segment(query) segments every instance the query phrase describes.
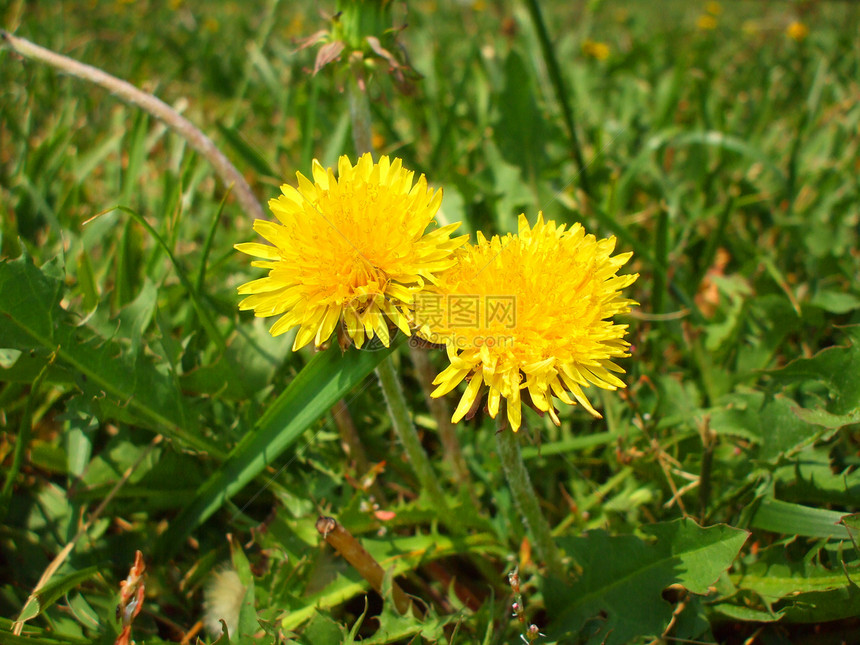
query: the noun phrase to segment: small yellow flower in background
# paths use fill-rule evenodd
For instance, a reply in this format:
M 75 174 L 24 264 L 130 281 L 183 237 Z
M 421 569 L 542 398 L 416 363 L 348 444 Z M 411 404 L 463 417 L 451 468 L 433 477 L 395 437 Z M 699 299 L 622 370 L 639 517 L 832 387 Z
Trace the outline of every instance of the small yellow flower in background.
M 704 14 L 699 16 L 696 22 L 697 28 L 704 31 L 709 30 L 714 30 L 717 26 L 717 22 L 716 18 L 712 15 Z
M 610 47 L 605 43 L 588 39 L 583 42 L 582 47 L 583 54 L 597 60 L 606 60 L 610 54 Z
M 213 33 L 217 33 L 220 29 L 220 24 L 218 20 L 212 16 L 208 16 L 204 21 L 203 25 L 203 29 L 208 32 Z
M 804 23 L 797 21 L 793 21 L 786 27 L 786 35 L 790 38 L 798 42 L 801 42 L 806 39 L 809 34 L 809 28 Z
M 706 4 L 705 9 L 706 13 L 716 17 L 722 14 L 723 10 L 722 6 L 719 2 L 711 1 Z
M 741 26 L 741 30 L 745 33 L 749 35 L 753 35 L 758 33 L 761 29 L 759 22 L 753 19 L 748 19 L 743 22 Z
M 487 411 L 496 418 L 502 397 L 507 401 L 507 418 L 515 432 L 521 426 L 521 390 L 536 409 L 548 413 L 555 424 L 560 423 L 551 397 L 571 405 L 577 402 L 595 416 L 600 417 L 582 390 L 592 385 L 611 391 L 626 386 L 615 374 L 625 372 L 612 361 L 628 356 L 629 343 L 623 340 L 628 325 L 613 324 L 612 316 L 627 312 L 635 302 L 621 296 L 620 290 L 632 284 L 639 275 L 616 275 L 633 253 L 614 255 L 615 237 L 598 240 L 579 224 L 557 226 L 554 221 L 545 222 L 541 213 L 532 228 L 523 214 L 519 218 L 518 234 L 486 239 L 479 231 L 477 245 L 469 245 L 457 251 L 458 264 L 443 275 L 435 312 L 428 306 L 417 306 L 416 321 L 424 338 L 446 344 L 450 366 L 436 377 L 433 397 L 439 397 L 453 390 L 465 378 L 469 383 L 452 417 L 455 423 L 476 407 L 483 389 L 488 389 Z
M 381 134 L 373 131 L 371 139 L 371 144 L 374 150 L 378 150 L 384 147 L 386 142 L 385 137 Z
M 282 316 L 269 330 L 274 337 L 298 326 L 293 351 L 313 342 L 318 347 L 326 342 L 341 321 L 348 337 L 360 348 L 366 339 L 377 337 L 387 347 L 389 343 L 388 319 L 409 336 L 415 295 L 437 280 L 437 274 L 454 265 L 453 251 L 464 244 L 468 236 L 450 239 L 459 222 L 426 232 L 440 206 L 443 192 L 430 189 L 423 174 L 413 186 L 414 173 L 403 168 L 401 160 L 382 156 L 376 164 L 367 153 L 353 166 L 345 155 L 338 160 L 338 177 L 314 160 L 312 172 L 313 182 L 297 172 L 298 188 L 282 185 L 282 195 L 268 203 L 279 223 L 256 219 L 253 229 L 272 244 L 244 243 L 234 246 L 239 251 L 260 258 L 251 265 L 269 270 L 268 276 L 239 286 L 239 294 L 248 296 L 238 304 L 241 310 L 254 310 L 257 317 Z

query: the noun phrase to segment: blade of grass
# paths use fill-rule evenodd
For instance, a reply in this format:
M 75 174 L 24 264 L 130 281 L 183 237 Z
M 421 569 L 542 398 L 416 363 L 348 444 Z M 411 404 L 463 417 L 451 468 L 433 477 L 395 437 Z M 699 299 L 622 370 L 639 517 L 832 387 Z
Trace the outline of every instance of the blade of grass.
M 56 354 L 52 354 L 32 384 L 20 422 L 15 444 L 12 462 L 6 474 L 6 478 L 0 496 L 0 523 L 3 522 L 8 512 L 15 480 L 23 462 L 24 454 L 28 446 L 32 428 L 32 420 L 33 408 L 46 374 L 56 358 Z
M 628 246 L 633 249 L 635 255 L 649 264 L 652 271 L 666 281 L 675 297 L 688 309 L 693 319 L 697 322 L 703 322 L 704 318 L 694 300 L 685 292 L 683 288 L 674 281 L 668 281 L 668 269 L 666 265 L 659 262 L 649 248 L 643 244 L 625 227 L 598 207 L 592 207 L 592 213 L 604 227 Z
M 562 111 L 562 116 L 566 127 L 571 148 L 571 152 L 578 169 L 578 175 L 582 189 L 590 197 L 592 193 L 587 165 L 584 158 L 576 131 L 574 113 L 568 98 L 569 94 L 563 77 L 543 18 L 538 0 L 526 0 L 525 3 L 535 27 L 540 44 L 543 57 L 554 89 Z
M 337 346 L 317 354 L 293 380 L 271 405 L 252 431 L 243 438 L 220 467 L 199 489 L 194 499 L 170 524 L 167 531 L 160 537 L 156 547 L 156 557 L 161 560 L 168 558 L 181 546 L 192 531 L 221 507 L 229 499 L 261 473 L 298 440 L 302 433 L 328 411 L 342 397 L 361 381 L 403 341 L 393 341 L 389 349 L 375 352 L 352 350 L 343 356 Z
M 851 536 L 846 528 L 841 522 L 844 513 L 800 505 L 766 497 L 761 502 L 752 518 L 751 523 L 752 527 L 787 535 L 799 535 L 816 538 L 829 538 L 849 540 Z
M 164 240 L 146 219 L 133 210 L 122 206 L 116 206 L 98 215 L 101 216 L 113 210 L 119 210 L 126 213 L 146 230 L 166 253 L 172 264 L 181 283 L 190 296 L 192 303 L 209 338 L 218 348 L 222 354 L 226 352 L 226 344 L 224 339 L 217 327 L 209 309 L 204 305 L 200 298 L 199 293 L 189 279 L 170 248 Z
M 724 238 L 729 216 L 734 210 L 736 200 L 734 196 L 730 196 L 724 207 L 720 212 L 715 230 L 711 232 L 708 237 L 705 249 L 703 253 L 699 271 L 694 283 L 699 286 L 713 263 L 718 249 Z
M 657 227 L 655 233 L 654 252 L 655 266 L 668 267 L 669 227 L 667 209 L 661 208 L 658 215 Z M 659 314 L 665 312 L 665 299 L 667 287 L 667 273 L 664 271 L 657 271 L 654 276 L 651 307 L 652 311 Z
M 229 193 L 225 194 L 214 214 L 201 251 L 200 263 L 197 276 L 195 283 L 195 289 L 198 293 L 202 292 L 207 269 L 207 262 L 218 225 Z
M 219 131 L 233 150 L 261 175 L 268 177 L 277 178 L 278 174 L 274 170 L 267 160 L 263 157 L 262 153 L 242 137 L 242 135 L 234 128 L 219 122 L 216 124 Z

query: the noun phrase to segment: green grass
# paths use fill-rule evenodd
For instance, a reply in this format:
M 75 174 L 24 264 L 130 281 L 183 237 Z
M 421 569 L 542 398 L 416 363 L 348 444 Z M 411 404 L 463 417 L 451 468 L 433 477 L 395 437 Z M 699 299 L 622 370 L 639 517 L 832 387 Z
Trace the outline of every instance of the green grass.
M 394 438 L 373 369 L 387 352 L 290 352 L 291 339 L 269 337 L 266 323 L 238 311 L 236 286 L 260 275 L 232 246 L 254 238 L 250 222 L 204 160 L 158 122 L 97 88 L 0 49 L 0 616 L 0 643 L 17 643 L 10 622 L 25 612 L 25 640 L 37 643 L 112 643 L 121 629 L 113 614 L 137 548 L 147 562 L 147 599 L 133 627 L 137 643 L 178 642 L 202 618 L 203 589 L 215 570 L 230 560 L 246 588 L 240 626 L 262 633 L 257 642 L 340 643 L 438 642 L 499 644 L 521 642 L 507 573 L 519 564 L 526 618 L 546 634 L 537 643 L 648 642 L 659 636 L 696 642 L 829 643 L 851 638 L 857 628 L 860 401 L 860 102 L 860 8 L 845 2 L 771 3 L 723 2 L 713 30 L 696 27 L 706 4 L 606 2 L 541 4 L 559 77 L 554 76 L 526 3 L 415 2 L 393 9 L 403 44 L 417 73 L 406 91 L 380 69 L 370 84 L 377 147 L 444 188 L 443 216 L 469 231 L 508 233 L 520 212 L 583 225 L 597 235 L 615 235 L 641 277 L 627 292 L 641 304 L 628 318 L 635 353 L 623 362 L 628 389 L 595 397 L 604 420 L 564 407 L 560 428 L 526 410 L 523 454 L 559 548 L 578 563 L 576 582 L 539 572 L 499 466 L 492 420 L 482 414 L 457 426 L 469 482 L 455 476 L 405 345 L 393 349 L 413 416 L 457 520 L 436 516 Z M 271 2 L 16 2 L 0 10 L 0 27 L 152 91 L 208 133 L 244 174 L 263 204 L 316 159 L 329 166 L 343 153 L 354 156 L 343 74 L 334 64 L 311 76 L 316 48 L 297 50 L 297 40 L 329 25 L 314 4 Z M 395 613 L 388 584 L 379 595 L 317 536 L 317 515 L 333 515 L 428 610 L 423 620 Z M 342 397 L 377 476 L 371 485 L 344 452 L 330 408 Z M 76 544 L 36 599 L 27 600 L 52 559 L 72 540 Z M 607 43 L 610 58 L 597 61 L 581 53 L 586 38 Z M 809 37 L 798 43 L 784 33 L 793 18 L 808 24 Z M 570 122 L 557 98 L 560 87 L 570 106 Z M 430 356 L 441 370 L 444 352 Z

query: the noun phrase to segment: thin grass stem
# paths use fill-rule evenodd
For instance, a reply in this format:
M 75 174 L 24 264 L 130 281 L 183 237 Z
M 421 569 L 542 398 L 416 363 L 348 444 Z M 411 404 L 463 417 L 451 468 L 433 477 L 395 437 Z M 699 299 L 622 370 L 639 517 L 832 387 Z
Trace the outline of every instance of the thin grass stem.
M 59 54 L 11 34 L 4 30 L 0 30 L 0 40 L 21 56 L 47 64 L 62 72 L 102 87 L 124 101 L 140 108 L 163 122 L 186 141 L 196 151 L 209 161 L 226 186 L 233 189 L 242 208 L 248 215 L 258 219 L 266 219 L 262 207 L 242 175 L 209 137 L 171 107 L 156 97 L 140 90 L 129 83 L 110 75 L 99 69 Z
M 553 539 L 550 526 L 539 506 L 538 500 L 522 457 L 520 447 L 520 436 L 509 428 L 501 427 L 503 420 L 496 434 L 497 447 L 502 468 L 514 499 L 515 505 L 525 524 L 539 557 L 550 572 L 557 573 L 562 571 L 560 558 Z
M 413 468 L 423 490 L 427 495 L 444 523 L 452 527 L 457 525 L 456 516 L 451 513 L 438 480 L 412 421 L 410 414 L 392 359 L 388 357 L 377 366 L 376 371 L 386 402 L 393 428 L 399 439 Z
M 563 120 L 567 129 L 571 147 L 571 152 L 578 169 L 579 183 L 586 195 L 592 197 L 592 190 L 589 177 L 588 170 L 577 134 L 573 109 L 568 98 L 568 92 L 543 18 L 538 0 L 526 0 L 525 3 L 535 27 L 549 76 L 561 108 Z

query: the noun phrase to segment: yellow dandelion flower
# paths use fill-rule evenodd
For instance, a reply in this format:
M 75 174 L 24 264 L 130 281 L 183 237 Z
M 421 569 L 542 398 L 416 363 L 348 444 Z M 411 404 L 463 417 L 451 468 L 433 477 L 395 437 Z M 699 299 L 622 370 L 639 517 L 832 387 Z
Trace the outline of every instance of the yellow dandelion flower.
M 804 23 L 797 21 L 793 21 L 786 27 L 786 35 L 790 38 L 798 42 L 801 42 L 806 39 L 809 34 L 809 28 Z
M 372 149 L 378 150 L 384 147 L 386 143 L 386 139 L 381 133 L 373 132 L 371 140 Z
M 720 3 L 715 1 L 710 1 L 705 6 L 705 12 L 714 16 L 718 16 L 722 14 L 723 8 Z
M 583 42 L 582 47 L 583 54 L 597 60 L 606 60 L 610 54 L 610 47 L 605 43 L 588 39 Z
M 507 401 L 507 418 L 515 432 L 521 425 L 521 396 L 536 409 L 548 413 L 555 424 L 560 423 L 551 397 L 571 405 L 578 403 L 596 417 L 600 417 L 582 390 L 592 385 L 611 391 L 626 386 L 615 374 L 625 371 L 612 361 L 628 356 L 629 343 L 623 340 L 628 325 L 613 324 L 612 316 L 626 312 L 637 303 L 621 296 L 620 290 L 632 284 L 639 275 L 616 275 L 633 253 L 614 255 L 615 237 L 598 240 L 577 223 L 569 227 L 544 220 L 541 213 L 533 228 L 522 214 L 519 218 L 518 234 L 486 239 L 479 231 L 477 245 L 464 247 L 457 252 L 458 264 L 444 274 L 438 297 L 445 301 L 435 308 L 419 304 L 416 310 L 416 321 L 424 338 L 446 344 L 450 365 L 436 377 L 434 397 L 443 396 L 465 379 L 469 382 L 452 419 L 457 422 L 476 406 L 485 385 L 488 392 L 487 406 L 490 416 L 497 417 L 502 397 Z
M 696 22 L 697 29 L 704 31 L 716 29 L 718 24 L 716 18 L 712 15 L 704 14 L 699 16 Z
M 282 185 L 282 195 L 268 203 L 278 222 L 255 220 L 254 230 L 272 244 L 244 243 L 235 245 L 236 250 L 260 258 L 251 265 L 269 270 L 268 275 L 238 287 L 239 294 L 248 296 L 238 304 L 241 310 L 254 310 L 256 317 L 282 316 L 269 330 L 274 337 L 298 326 L 293 351 L 313 341 L 317 348 L 327 341 L 339 323 L 343 323 L 345 334 L 360 348 L 366 339 L 377 337 L 387 347 L 389 343 L 388 319 L 409 336 L 414 296 L 429 285 L 437 283 L 437 274 L 454 265 L 453 251 L 465 243 L 467 236 L 449 237 L 460 223 L 442 226 L 425 233 L 441 205 L 442 191 L 429 189 L 423 174 L 413 186 L 414 172 L 403 169 L 401 160 L 382 156 L 376 164 L 367 153 L 353 166 L 345 155 L 338 160 L 338 177 L 314 160 L 312 169 L 313 183 L 298 172 L 298 188 Z

